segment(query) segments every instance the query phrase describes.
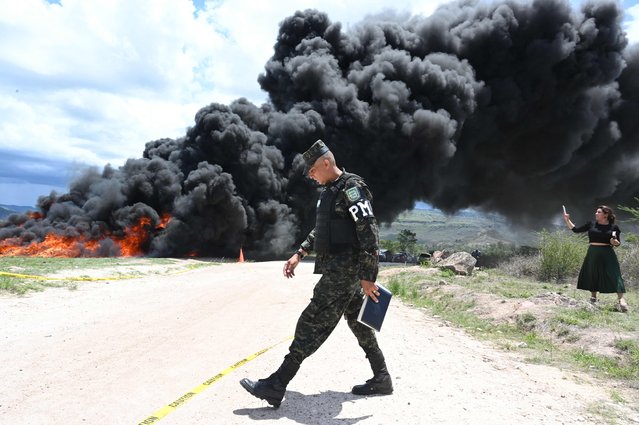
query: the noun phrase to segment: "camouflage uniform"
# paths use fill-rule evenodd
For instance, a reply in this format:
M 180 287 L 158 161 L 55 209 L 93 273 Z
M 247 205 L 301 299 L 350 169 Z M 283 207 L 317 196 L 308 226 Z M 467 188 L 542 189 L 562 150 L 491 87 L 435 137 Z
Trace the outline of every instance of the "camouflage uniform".
M 375 376 L 362 385 L 353 386 L 352 393 L 358 395 L 389 394 L 393 392 L 392 381 L 386 366 L 384 357 L 378 346 L 374 331 L 356 320 L 363 301 L 363 292 L 360 285 L 360 280 L 375 281 L 378 273 L 378 229 L 372 208 L 372 195 L 361 177 L 344 172 L 336 179 L 324 187 L 318 204 L 315 228 L 301 245 L 301 249 L 307 252 L 316 251 L 315 273 L 323 275 L 315 287 L 310 303 L 302 313 L 296 326 L 295 337 L 281 366 L 267 378 L 255 382 L 245 378 L 239 382 L 248 392 L 278 408 L 283 398 L 287 385 L 296 374 L 303 360 L 315 352 L 329 336 L 343 315 L 364 351 Z M 308 171 L 321 156 L 330 151 L 320 139 L 303 155 Z
M 344 315 L 350 328 L 357 338 L 359 344 L 367 354 L 380 352 L 374 331 L 358 322 L 357 317 L 364 298 L 359 280 L 375 281 L 378 273 L 378 226 L 372 210 L 372 195 L 362 178 L 353 174 L 343 173 L 338 179 L 326 186 L 324 190 L 329 190 L 331 186 L 338 185 L 342 188 L 335 197 L 335 215 L 354 220 L 356 239 L 352 246 L 338 253 L 317 254 L 315 265 L 315 273 L 323 275 L 315 287 L 311 301 L 299 318 L 296 328 L 294 340 L 290 347 L 289 357 L 298 364 L 315 352 L 328 337 L 338 323 L 341 316 Z M 300 246 L 306 253 L 314 250 L 315 228 Z

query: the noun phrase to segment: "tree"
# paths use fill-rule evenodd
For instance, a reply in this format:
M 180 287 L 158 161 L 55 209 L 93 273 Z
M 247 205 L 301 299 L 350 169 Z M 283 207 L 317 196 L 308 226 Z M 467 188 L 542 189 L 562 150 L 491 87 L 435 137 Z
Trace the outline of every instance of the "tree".
M 639 221 L 639 208 L 634 208 L 620 205 L 618 208 L 623 211 L 625 211 L 629 213 L 633 216 L 632 220 L 637 221 Z M 639 202 L 639 198 L 635 197 L 634 199 L 638 202 Z
M 414 253 L 417 242 L 416 233 L 411 231 L 407 229 L 404 229 L 399 232 L 398 238 L 399 248 L 404 252 L 410 253 Z
M 637 222 L 639 222 L 639 208 L 635 208 L 627 206 L 619 205 L 618 209 L 630 213 L 632 217 L 630 220 Z M 625 240 L 639 245 L 639 235 L 631 234 L 626 234 Z M 639 203 L 639 197 L 633 198 Z
M 393 253 L 394 253 L 400 250 L 398 241 L 386 240 L 380 240 L 380 247 L 381 249 L 385 249 Z

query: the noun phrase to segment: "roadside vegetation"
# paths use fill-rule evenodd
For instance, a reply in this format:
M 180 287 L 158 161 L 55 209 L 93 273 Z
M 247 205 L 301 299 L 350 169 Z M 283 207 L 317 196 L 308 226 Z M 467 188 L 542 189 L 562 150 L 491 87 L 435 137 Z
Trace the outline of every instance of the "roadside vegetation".
M 79 283 L 83 281 L 104 280 L 119 280 L 140 277 L 151 274 L 171 274 L 208 266 L 215 264 L 209 261 L 188 259 L 156 258 L 52 258 L 30 257 L 0 257 L 0 292 L 22 295 L 31 291 L 41 291 L 47 288 L 56 287 L 64 287 L 70 289 L 77 289 Z
M 615 250 L 619 258 L 627 292 L 626 296 L 630 309 L 626 314 L 617 311 L 617 294 L 602 294 L 598 303 L 594 305 L 589 302 L 590 293 L 576 289 L 576 279 L 588 245 L 585 238 L 562 230 L 552 232 L 545 231 L 537 234 L 539 245 L 536 249 L 507 248 L 503 243 L 483 251 L 498 257 L 499 261 L 491 261 L 491 267 L 477 267 L 471 276 L 458 276 L 447 270 L 439 270 L 427 262 L 408 268 L 387 267 L 381 270 L 379 281 L 386 286 L 405 303 L 425 309 L 448 325 L 459 327 L 479 338 L 488 340 L 503 349 L 515 352 L 530 362 L 548 364 L 564 368 L 583 371 L 598 379 L 614 382 L 618 388 L 611 396 L 611 402 L 629 405 L 639 402 L 639 290 L 639 238 L 627 235 L 622 246 Z M 614 418 L 603 422 L 615 423 Z

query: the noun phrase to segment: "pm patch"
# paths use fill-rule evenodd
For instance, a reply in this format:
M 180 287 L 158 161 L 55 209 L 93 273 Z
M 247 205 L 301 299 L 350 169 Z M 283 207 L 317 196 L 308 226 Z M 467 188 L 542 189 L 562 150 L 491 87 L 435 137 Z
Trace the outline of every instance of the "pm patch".
M 357 222 L 361 218 L 369 217 L 373 217 L 372 207 L 369 200 L 365 200 L 358 202 L 349 207 L 349 211 L 354 221 Z
M 350 202 L 354 202 L 360 199 L 360 193 L 358 188 L 357 187 L 353 187 L 346 190 L 345 193 L 347 197 L 347 198 Z

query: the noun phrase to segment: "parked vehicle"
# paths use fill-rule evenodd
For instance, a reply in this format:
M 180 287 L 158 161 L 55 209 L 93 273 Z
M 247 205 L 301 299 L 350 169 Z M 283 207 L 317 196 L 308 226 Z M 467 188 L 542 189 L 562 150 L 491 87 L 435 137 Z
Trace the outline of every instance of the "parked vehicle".
M 406 262 L 407 256 L 407 254 L 402 252 L 398 252 L 400 253 L 395 253 L 392 258 L 392 262 Z
M 429 253 L 421 253 L 418 255 L 417 262 L 420 264 L 424 262 L 430 261 L 431 257 L 431 254 Z
M 380 249 L 378 255 L 379 262 L 386 262 L 391 261 L 392 253 L 391 253 L 386 249 Z
M 404 252 L 400 252 L 395 254 L 394 254 L 392 258 L 392 262 L 405 263 L 417 263 L 417 257 L 413 255 Z

